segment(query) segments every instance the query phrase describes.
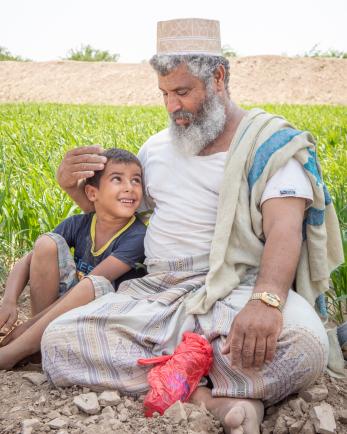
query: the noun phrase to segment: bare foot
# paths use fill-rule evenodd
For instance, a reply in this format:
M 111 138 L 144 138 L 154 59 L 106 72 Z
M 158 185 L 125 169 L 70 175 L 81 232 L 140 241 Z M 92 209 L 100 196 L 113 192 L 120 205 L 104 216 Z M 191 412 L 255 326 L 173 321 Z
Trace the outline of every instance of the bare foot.
M 227 402 L 220 411 L 227 410 L 224 416 L 221 420 L 226 434 L 259 434 L 260 432 L 259 427 L 263 417 L 263 404 L 257 400 L 232 400 L 228 406 Z
M 190 399 L 192 403 L 199 405 L 203 403 L 208 410 L 222 423 L 226 434 L 260 434 L 260 425 L 263 418 L 264 408 L 262 403 L 260 400 L 250 399 L 240 399 L 224 397 L 212 397 L 211 390 L 205 387 L 199 387 L 192 395 Z

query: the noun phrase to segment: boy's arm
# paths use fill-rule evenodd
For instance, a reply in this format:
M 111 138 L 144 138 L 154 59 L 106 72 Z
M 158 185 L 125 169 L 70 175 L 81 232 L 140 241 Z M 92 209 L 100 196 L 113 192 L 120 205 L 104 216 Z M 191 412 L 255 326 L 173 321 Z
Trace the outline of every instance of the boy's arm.
M 115 280 L 127 272 L 131 270 L 131 267 L 125 263 L 115 257 L 110 255 L 94 268 L 90 274 L 94 275 L 103 276 L 111 282 Z
M 17 319 L 17 301 L 19 297 L 29 280 L 30 265 L 32 256 L 32 251 L 21 258 L 14 266 L 10 273 L 6 282 L 4 295 L 2 304 L 0 308 L 0 331 L 3 327 L 6 333 L 13 325 Z

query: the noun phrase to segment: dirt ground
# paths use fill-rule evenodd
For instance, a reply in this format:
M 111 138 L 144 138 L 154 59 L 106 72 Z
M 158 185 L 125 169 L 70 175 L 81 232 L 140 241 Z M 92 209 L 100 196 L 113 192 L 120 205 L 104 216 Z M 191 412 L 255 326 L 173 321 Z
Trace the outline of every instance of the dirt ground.
M 170 415 L 146 419 L 143 414 L 143 396 L 136 400 L 131 397 L 119 397 L 116 403 L 104 404 L 98 392 L 98 397 L 101 402 L 100 408 L 94 414 L 87 414 L 79 409 L 74 402 L 75 398 L 90 392 L 88 388 L 75 387 L 58 390 L 51 386 L 43 374 L 39 363 L 30 363 L 10 371 L 0 371 L 0 434 L 41 434 L 45 433 L 68 434 L 172 434 L 176 433 L 197 434 L 212 434 L 223 433 L 223 427 L 203 408 L 199 408 L 190 404 L 184 404 L 184 409 Z M 267 409 L 262 426 L 262 434 L 313 434 L 317 432 L 341 434 L 347 433 L 347 379 L 336 379 L 325 374 L 316 383 L 311 394 L 294 395 L 275 406 Z M 313 413 L 317 407 L 331 413 L 336 425 L 336 431 L 315 430 L 314 425 L 315 418 Z M 19 303 L 20 309 L 19 320 L 24 321 L 30 314 L 29 294 L 27 290 L 21 295 Z M 328 416 L 324 414 L 323 419 L 328 421 Z
M 104 104 L 119 105 L 153 105 L 162 104 L 162 99 L 157 87 L 156 75 L 148 63 L 136 64 L 124 64 L 101 62 L 83 62 L 65 61 L 43 62 L 4 62 L 0 63 L 0 102 L 38 101 L 43 102 Z M 269 103 L 314 104 L 347 104 L 347 59 L 301 58 L 293 58 L 277 56 L 238 57 L 231 60 L 230 94 L 236 102 L 246 104 Z

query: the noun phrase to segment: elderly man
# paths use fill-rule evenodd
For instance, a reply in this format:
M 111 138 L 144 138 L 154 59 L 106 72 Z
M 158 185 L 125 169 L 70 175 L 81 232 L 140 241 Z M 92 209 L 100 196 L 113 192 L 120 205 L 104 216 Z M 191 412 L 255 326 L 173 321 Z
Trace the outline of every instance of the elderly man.
M 272 404 L 310 384 L 321 374 L 327 364 L 328 340 L 320 320 L 311 306 L 318 295 L 327 289 L 330 270 L 341 262 L 341 243 L 331 200 L 322 180 L 311 135 L 293 129 L 284 119 L 257 110 L 245 111 L 231 101 L 228 93 L 229 63 L 221 54 L 218 21 L 186 19 L 158 23 L 158 53 L 151 59 L 170 119 L 170 126 L 149 139 L 140 150 L 139 156 L 144 168 L 147 202 L 153 210 L 145 240 L 146 261 L 149 274 L 143 278 L 124 283 L 116 294 L 103 278 L 94 277 L 83 280 L 87 291 L 95 291 L 96 300 L 81 309 L 67 313 L 49 325 L 42 339 L 43 367 L 54 383 L 61 386 L 77 383 L 94 387 L 115 388 L 127 394 L 141 394 L 147 390 L 147 369 L 136 364 L 138 359 L 172 352 L 187 329 L 205 335 L 214 348 L 214 362 L 209 375 L 212 389 L 200 386 L 190 398 L 196 403 L 203 403 L 222 423 L 227 433 L 258 433 L 264 406 Z M 97 147 L 87 147 L 68 152 L 58 171 L 58 182 L 84 210 L 90 207 L 77 182 L 104 166 Z

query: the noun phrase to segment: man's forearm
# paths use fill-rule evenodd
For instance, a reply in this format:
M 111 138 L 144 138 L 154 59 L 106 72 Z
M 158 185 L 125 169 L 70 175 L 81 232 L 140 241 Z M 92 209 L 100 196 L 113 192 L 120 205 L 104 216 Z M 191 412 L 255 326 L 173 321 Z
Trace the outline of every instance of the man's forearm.
M 64 188 L 64 190 L 79 207 L 85 212 L 89 212 L 94 211 L 94 207 L 93 203 L 89 201 L 85 193 L 84 187 L 85 183 L 84 180 L 80 180 L 76 186 Z
M 287 227 L 282 222 L 278 222 L 270 230 L 266 241 L 260 265 L 260 269 L 254 290 L 254 292 L 261 292 L 265 291 L 279 295 L 282 302 L 286 300 L 289 289 L 292 285 L 294 278 L 300 254 L 302 239 L 302 233 L 297 227 L 293 228 Z

